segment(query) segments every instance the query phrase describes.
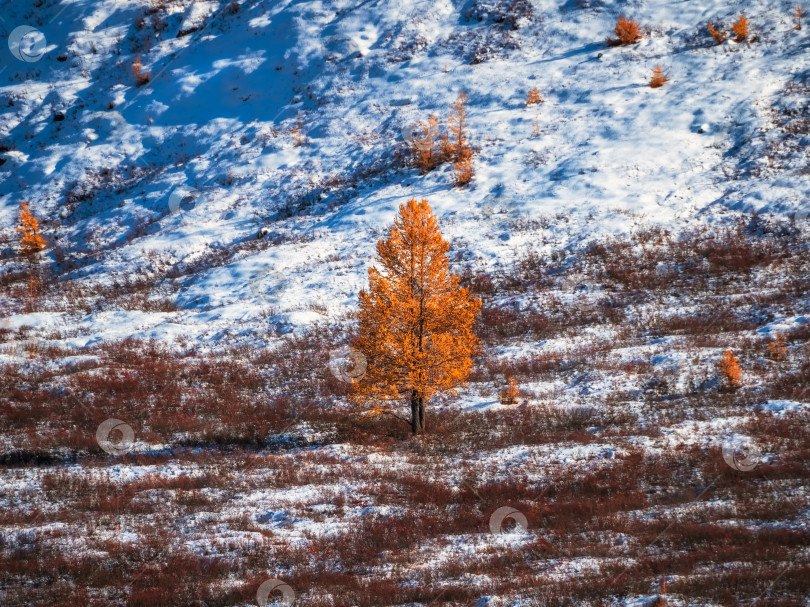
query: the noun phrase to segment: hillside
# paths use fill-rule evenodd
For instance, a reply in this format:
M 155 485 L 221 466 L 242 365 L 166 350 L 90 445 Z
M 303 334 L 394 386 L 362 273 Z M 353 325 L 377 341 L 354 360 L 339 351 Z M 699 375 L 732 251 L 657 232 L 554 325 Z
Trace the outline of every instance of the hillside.
M 805 605 L 810 599 L 808 422 L 810 377 L 810 178 L 810 24 L 797 20 L 795 1 L 661 2 L 595 0 L 341 1 L 41 0 L 0 6 L 0 30 L 9 44 L 0 74 L 0 541 L 0 603 L 11 605 L 261 605 L 266 580 L 279 580 L 271 596 L 305 605 Z M 396 419 L 360 417 L 349 413 L 346 348 L 356 329 L 357 296 L 399 206 L 410 198 L 428 200 L 450 245 L 452 268 L 483 305 L 476 331 L 484 346 L 465 389 L 433 399 L 424 436 L 412 437 Z M 431 114 L 444 126 L 463 90 L 474 174 L 467 187 L 456 186 L 452 162 L 425 172 L 418 167 L 419 133 Z M 39 220 L 46 246 L 33 262 L 19 253 L 18 212 L 24 201 Z M 643 37 L 627 47 L 607 43 L 622 15 L 641 23 Z M 706 23 L 725 33 L 744 15 L 751 24 L 744 40 L 716 43 Z M 739 359 L 741 381 L 725 382 L 718 365 L 727 350 Z M 659 64 L 670 79 L 659 89 L 648 85 Z M 521 389 L 512 404 L 500 396 L 511 380 Z M 535 88 L 543 101 L 526 104 Z

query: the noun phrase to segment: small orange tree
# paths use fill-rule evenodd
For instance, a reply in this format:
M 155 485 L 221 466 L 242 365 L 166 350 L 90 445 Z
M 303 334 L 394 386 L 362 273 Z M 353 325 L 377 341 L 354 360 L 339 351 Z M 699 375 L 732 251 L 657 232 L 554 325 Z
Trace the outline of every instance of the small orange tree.
M 542 98 L 539 91 L 537 87 L 536 87 L 529 91 L 526 104 L 529 105 L 538 104 L 542 102 Z
M 473 177 L 472 154 L 469 148 L 462 149 L 461 157 L 454 163 L 455 177 L 455 186 L 459 187 L 463 187 L 469 184 Z
M 16 228 L 20 233 L 19 241 L 20 245 L 20 253 L 25 257 L 30 258 L 45 248 L 45 242 L 43 238 L 39 233 L 39 222 L 30 210 L 27 202 L 21 202 L 19 212 L 19 224 Z
M 773 341 L 767 346 L 768 355 L 772 360 L 779 361 L 784 361 L 787 355 L 788 351 L 786 339 L 784 334 L 777 332 Z
M 448 129 L 453 160 L 458 161 L 462 156 L 465 149 L 468 149 L 466 133 L 467 126 L 466 122 L 467 118 L 466 104 L 468 100 L 466 93 L 462 89 L 457 99 L 450 107 L 452 112 L 448 119 Z
M 669 79 L 665 74 L 660 64 L 653 69 L 653 73 L 650 82 L 650 88 L 659 88 L 663 86 Z
M 747 39 L 748 35 L 749 27 L 749 22 L 745 16 L 746 15 L 741 15 L 740 19 L 732 25 L 732 30 L 735 35 L 735 41 L 739 43 L 743 42 Z
M 36 254 L 45 249 L 45 241 L 39 232 L 39 222 L 30 210 L 27 202 L 21 202 L 19 212 L 19 224 L 16 228 L 20 233 L 19 240 L 20 254 L 29 260 L 29 294 L 30 308 L 33 312 L 34 303 L 40 287 L 40 281 L 36 258 Z
M 742 372 L 737 357 L 729 350 L 725 350 L 724 354 L 717 366 L 718 372 L 725 382 L 727 388 L 731 390 L 739 388 L 741 384 Z
M 727 38 L 726 34 L 722 32 L 715 29 L 710 22 L 707 22 L 707 26 L 711 35 L 715 41 L 717 45 L 723 44 Z
M 640 24 L 632 20 L 628 20 L 622 15 L 616 25 L 614 31 L 616 38 L 608 38 L 607 42 L 609 46 L 624 46 L 634 44 L 641 40 L 643 36 Z
M 520 390 L 516 378 L 510 377 L 508 386 L 501 390 L 499 394 L 499 400 L 501 404 L 508 405 L 512 405 L 517 403 L 517 400 L 520 395 Z
M 793 16 L 796 24 L 793 30 L 800 31 L 802 28 L 802 24 L 801 22 L 803 14 L 803 10 L 800 6 L 796 6 L 794 10 Z
M 421 125 L 421 132 L 414 136 L 412 142 L 412 150 L 415 157 L 417 166 L 425 173 L 430 171 L 440 164 L 442 160 L 440 151 L 437 147 L 440 137 L 439 125 L 438 120 L 435 115 L 431 115 L 427 121 Z
M 140 56 L 137 56 L 131 67 L 132 67 L 134 74 L 136 82 L 136 86 L 139 87 L 144 85 L 149 82 L 150 78 L 149 72 L 145 72 L 142 65 Z
M 377 257 L 381 268 L 371 267 L 369 271 L 369 288 L 359 293 L 359 330 L 351 345 L 365 356 L 367 363 L 366 373 L 362 380 L 353 384 L 349 399 L 369 414 L 395 414 L 391 406 L 405 397 L 411 402 L 411 424 L 413 435 L 425 432 L 425 407 L 435 393 L 454 390 L 466 383 L 472 364 L 472 358 L 479 350 L 479 342 L 472 329 L 481 304 L 467 289 L 459 287 L 459 278 L 450 272 L 448 254 L 449 245 L 440 234 L 437 221 L 427 201 L 412 199 L 401 205 L 388 238 L 377 242 Z
M 473 177 L 472 156 L 472 151 L 468 145 L 466 133 L 467 126 L 466 121 L 467 117 L 466 104 L 468 100 L 466 93 L 462 90 L 457 99 L 451 106 L 451 114 L 448 119 L 448 150 L 453 159 L 457 186 L 467 185 Z

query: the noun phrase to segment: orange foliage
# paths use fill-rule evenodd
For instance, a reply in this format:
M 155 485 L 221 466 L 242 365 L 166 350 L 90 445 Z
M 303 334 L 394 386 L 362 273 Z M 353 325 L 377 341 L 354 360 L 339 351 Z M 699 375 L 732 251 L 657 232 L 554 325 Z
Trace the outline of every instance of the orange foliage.
M 370 414 L 394 414 L 391 408 L 394 402 L 407 398 L 411 406 L 411 427 L 414 434 L 424 433 L 425 408 L 430 398 L 438 392 L 453 391 L 466 383 L 472 364 L 472 357 L 479 352 L 479 342 L 472 329 L 480 309 L 480 301 L 471 296 L 468 290 L 459 286 L 459 278 L 450 272 L 448 256 L 449 245 L 440 234 L 437 221 L 427 201 L 411 199 L 400 207 L 389 237 L 377 243 L 377 257 L 380 267 L 369 268 L 369 288 L 359 293 L 358 334 L 351 345 L 366 357 L 367 369 L 363 379 L 352 386 L 351 401 Z
M 20 246 L 20 252 L 23 256 L 30 257 L 41 251 L 45 248 L 45 241 L 39 233 L 39 222 L 31 212 L 26 202 L 21 202 L 19 212 L 19 226 L 15 227 L 21 233 L 19 238 Z
M 650 88 L 658 88 L 663 86 L 669 79 L 664 73 L 662 68 L 659 64 L 653 69 L 653 73 L 650 82 Z
M 149 82 L 150 78 L 149 72 L 145 72 L 142 65 L 140 56 L 138 56 L 133 63 L 132 67 L 135 77 L 137 87 L 142 86 Z
M 500 403 L 506 405 L 512 405 L 517 403 L 517 400 L 520 394 L 518 383 L 514 378 L 510 378 L 508 386 L 499 392 L 499 397 Z
M 748 35 L 749 27 L 749 23 L 747 19 L 744 15 L 741 15 L 740 19 L 732 26 L 732 30 L 735 34 L 735 41 L 739 43 L 743 42 L 747 39 Z
M 527 101 L 527 105 L 538 104 L 542 102 L 542 98 L 536 86 L 528 94 Z
M 429 172 L 441 163 L 442 157 L 441 152 L 437 148 L 440 136 L 438 120 L 435 115 L 431 115 L 427 122 L 422 125 L 421 134 L 417 134 L 413 139 L 412 144 L 417 166 L 419 166 L 423 173 Z
M 725 350 L 724 355 L 717 365 L 718 372 L 725 382 L 727 389 L 733 389 L 739 388 L 741 384 L 742 372 L 737 357 L 729 350 Z
M 796 24 L 793 30 L 800 31 L 802 28 L 801 20 L 803 15 L 803 9 L 798 5 L 794 10 L 793 16 Z
M 612 39 L 608 38 L 608 46 L 622 46 L 634 44 L 641 40 L 643 36 L 641 32 L 641 25 L 634 21 L 626 19 L 624 16 L 621 16 L 616 25 L 614 31 L 616 38 Z
M 455 180 L 455 186 L 462 187 L 469 184 L 473 177 L 472 156 L 471 151 L 467 148 L 463 148 L 461 156 L 454 164 L 456 182 Z
M 767 349 L 769 358 L 778 361 L 782 361 L 786 358 L 788 350 L 785 336 L 781 333 L 776 333 L 775 340 L 768 345 Z
M 305 125 L 302 117 L 298 116 L 296 123 L 290 130 L 291 136 L 296 147 L 307 145 L 309 145 L 309 142 L 306 136 Z
M 723 44 L 727 39 L 726 35 L 722 32 L 715 29 L 710 22 L 707 22 L 707 26 L 711 35 L 715 41 L 717 45 Z
M 448 119 L 448 129 L 453 156 L 456 161 L 461 159 L 464 151 L 467 147 L 466 128 L 467 128 L 466 121 L 467 118 L 466 105 L 468 98 L 466 94 L 462 89 L 457 99 L 451 106 L 452 113 Z

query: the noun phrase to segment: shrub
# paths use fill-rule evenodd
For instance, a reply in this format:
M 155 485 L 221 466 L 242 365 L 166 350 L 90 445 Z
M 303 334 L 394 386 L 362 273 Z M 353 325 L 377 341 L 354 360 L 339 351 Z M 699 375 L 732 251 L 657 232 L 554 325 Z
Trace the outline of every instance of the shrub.
M 469 184 L 473 176 L 473 170 L 471 158 L 472 154 L 469 148 L 464 148 L 461 153 L 459 159 L 454 163 L 455 175 L 455 185 L 458 187 L 463 187 L 468 184 Z
M 513 405 L 517 403 L 520 392 L 517 380 L 513 377 L 509 379 L 509 385 L 500 391 L 499 396 L 500 403 L 504 405 Z
M 137 87 L 143 86 L 150 81 L 150 76 L 149 72 L 145 72 L 142 65 L 140 56 L 138 56 L 133 63 L 132 67 L 135 77 Z
M 310 144 L 306 136 L 305 125 L 302 117 L 298 116 L 296 123 L 292 126 L 290 131 L 295 147 L 299 147 Z
M 536 138 L 541 135 L 541 127 L 539 119 L 539 115 L 536 115 L 532 122 L 532 137 Z
M 641 40 L 643 36 L 641 32 L 641 25 L 634 21 L 626 19 L 624 16 L 621 16 L 616 25 L 614 31 L 616 38 L 608 38 L 607 42 L 609 46 L 624 46 L 634 44 Z
M 457 99 L 450 107 L 452 112 L 448 118 L 448 127 L 447 129 L 450 149 L 452 153 L 452 157 L 457 161 L 461 160 L 469 149 L 466 133 L 467 131 L 467 111 L 466 106 L 468 99 L 466 94 L 462 89 Z
M 738 358 L 729 350 L 725 350 L 724 354 L 717 366 L 718 373 L 725 383 L 725 387 L 730 390 L 735 390 L 741 386 L 742 371 L 739 365 Z
M 653 73 L 650 82 L 650 88 L 660 88 L 670 79 L 665 75 L 661 66 L 657 65 L 653 70 Z
M 724 33 L 715 29 L 710 22 L 707 22 L 707 26 L 711 35 L 715 41 L 717 45 L 721 45 L 726 41 L 727 37 Z
M 735 35 L 735 42 L 739 43 L 743 42 L 747 39 L 749 30 L 749 23 L 747 19 L 744 15 L 741 15 L 739 20 L 732 25 L 732 30 Z
M 801 21 L 803 14 L 803 9 L 798 6 L 794 10 L 793 16 L 796 24 L 793 30 L 800 31 L 802 28 Z
M 776 333 L 774 341 L 769 344 L 767 348 L 769 358 L 776 361 L 781 361 L 785 360 L 788 351 L 786 343 L 786 339 L 784 333 Z
M 440 137 L 439 125 L 438 120 L 435 115 L 431 115 L 426 123 L 421 124 L 420 133 L 413 137 L 411 142 L 413 154 L 416 159 L 416 163 L 423 173 L 426 173 L 437 167 L 443 160 L 441 152 L 437 147 Z
M 529 105 L 538 104 L 542 102 L 542 98 L 537 87 L 536 87 L 529 91 L 526 104 Z
M 45 242 L 39 231 L 39 222 L 30 210 L 27 202 L 21 202 L 19 212 L 19 224 L 15 229 L 20 232 L 19 238 L 20 254 L 25 257 L 31 258 L 45 248 Z

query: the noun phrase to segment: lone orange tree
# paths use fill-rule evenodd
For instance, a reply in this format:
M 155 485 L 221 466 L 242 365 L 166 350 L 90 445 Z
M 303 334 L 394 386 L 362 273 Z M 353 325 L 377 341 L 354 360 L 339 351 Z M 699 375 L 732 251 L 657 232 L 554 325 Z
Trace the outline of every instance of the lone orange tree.
M 19 224 L 16 228 L 20 233 L 19 239 L 20 247 L 20 253 L 25 257 L 30 258 L 45 248 L 45 241 L 39 233 L 39 222 L 30 210 L 27 202 L 21 202 L 19 213 Z
M 359 293 L 359 333 L 351 345 L 367 358 L 366 374 L 361 381 L 353 385 L 350 399 L 371 414 L 393 414 L 393 405 L 404 400 L 410 401 L 412 433 L 419 434 L 425 432 L 425 408 L 431 397 L 439 392 L 452 391 L 466 383 L 472 364 L 472 357 L 479 351 L 479 342 L 473 332 L 473 326 L 481 304 L 467 289 L 459 287 L 459 278 L 450 272 L 447 253 L 450 245 L 440 235 L 437 221 L 427 201 L 412 199 L 402 205 L 388 237 L 377 244 L 379 268 L 369 268 L 369 288 Z

